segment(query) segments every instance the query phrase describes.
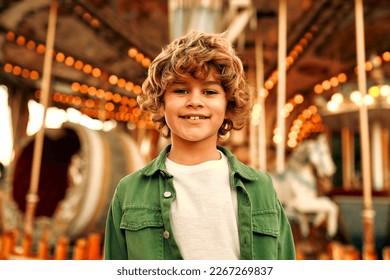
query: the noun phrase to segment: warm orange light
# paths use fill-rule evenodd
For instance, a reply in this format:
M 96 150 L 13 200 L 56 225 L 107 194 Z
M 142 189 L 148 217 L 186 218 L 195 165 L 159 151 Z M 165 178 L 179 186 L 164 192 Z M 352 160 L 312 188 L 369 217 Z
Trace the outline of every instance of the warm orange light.
M 105 99 L 107 100 L 111 100 L 113 95 L 113 93 L 109 91 L 108 90 L 105 94 Z
M 274 86 L 274 83 L 270 80 L 268 79 L 265 83 L 264 85 L 267 90 L 271 90 Z
M 82 99 L 78 96 L 76 96 L 73 100 L 73 104 L 77 106 L 80 106 L 82 103 Z
M 71 85 L 71 89 L 74 91 L 79 91 L 80 87 L 80 84 L 77 82 L 73 82 Z
M 113 85 L 117 84 L 118 80 L 118 77 L 115 75 L 110 75 L 109 79 L 109 83 Z
M 83 94 L 87 94 L 88 92 L 88 86 L 84 84 L 82 86 L 81 84 L 79 91 Z
M 378 66 L 382 65 L 382 58 L 379 56 L 375 56 L 372 60 L 372 62 L 374 66 Z
M 139 63 L 141 63 L 144 58 L 144 55 L 141 53 L 137 53 L 135 57 L 135 60 Z
M 83 19 L 86 21 L 90 21 L 92 18 L 91 14 L 87 12 L 86 11 L 83 15 Z
M 307 45 L 308 43 L 307 39 L 303 38 L 301 40 L 300 38 L 299 44 L 303 47 Z
M 373 65 L 371 61 L 367 61 L 366 63 L 365 61 L 365 70 L 367 71 L 371 71 L 373 69 Z
M 95 18 L 91 20 L 90 25 L 95 28 L 101 27 L 100 26 L 100 21 L 97 19 Z
M 128 91 L 132 91 L 134 87 L 134 84 L 131 82 L 127 82 L 125 86 L 125 89 Z
M 294 108 L 293 104 L 289 103 L 288 103 L 284 105 L 284 110 L 287 112 L 291 112 Z
M 332 87 L 337 87 L 339 84 L 339 79 L 338 81 L 337 77 L 333 77 L 330 79 L 330 83 Z
M 105 109 L 108 111 L 113 111 L 115 109 L 115 105 L 113 103 L 109 102 L 105 104 Z
M 312 114 L 310 110 L 306 109 L 302 112 L 303 117 L 306 119 L 310 118 Z
M 44 54 L 46 49 L 45 45 L 41 44 L 38 44 L 37 49 L 36 47 L 36 52 L 39 54 Z
M 91 86 L 88 88 L 88 93 L 91 97 L 92 96 L 96 95 L 97 89 L 95 87 Z
M 308 108 L 308 109 L 312 114 L 317 113 L 318 110 L 316 106 L 314 105 L 310 105 Z
M 29 40 L 26 45 L 29 50 L 31 50 L 35 49 L 36 45 L 36 43 L 34 41 L 30 40 Z
M 294 97 L 294 101 L 296 104 L 300 104 L 303 103 L 304 99 L 304 97 L 300 94 L 296 94 Z
M 137 55 L 138 51 L 136 48 L 130 48 L 128 51 L 128 55 L 133 58 Z
M 340 83 L 345 83 L 347 80 L 347 75 L 344 73 L 340 73 L 337 77 Z
M 30 79 L 33 80 L 37 80 L 39 77 L 39 73 L 37 71 L 33 70 L 30 72 Z
M 23 36 L 21 35 L 17 37 L 16 42 L 18 45 L 24 45 L 26 41 L 26 38 Z
M 89 64 L 85 64 L 83 68 L 83 72 L 87 74 L 90 74 L 92 71 L 92 66 Z
M 79 70 L 83 69 L 84 65 L 84 63 L 82 61 L 78 60 L 76 60 L 74 64 L 74 68 L 78 70 Z
M 290 139 L 287 141 L 287 145 L 291 148 L 295 147 L 297 144 L 296 140 L 294 139 Z
M 98 89 L 96 95 L 98 98 L 104 98 L 105 96 L 105 91 L 102 89 Z
M 137 104 L 137 102 L 135 98 L 131 98 L 128 102 L 128 105 L 131 107 L 135 107 Z
M 55 57 L 56 61 L 61 63 L 62 62 L 65 60 L 65 56 L 62 52 L 58 52 Z
M 329 90 L 331 87 L 331 85 L 329 81 L 328 80 L 324 80 L 322 83 L 322 86 L 324 90 Z
M 303 52 L 303 49 L 301 45 L 296 45 L 294 48 L 295 51 L 299 54 Z
M 134 108 L 133 111 L 133 115 L 137 117 L 139 117 L 142 113 L 141 109 L 137 107 L 138 108 Z
M 126 96 L 122 96 L 121 101 L 120 101 L 122 105 L 126 105 L 128 103 L 128 99 L 130 99 Z
M 117 93 L 115 93 L 112 98 L 112 99 L 115 103 L 119 103 L 121 100 L 121 95 Z
M 15 39 L 15 33 L 11 31 L 7 32 L 6 36 L 7 40 L 12 41 Z
M 133 92 L 138 95 L 139 94 L 143 93 L 142 92 L 142 90 L 141 86 L 137 85 L 135 86 L 134 87 Z
M 382 57 L 385 62 L 389 62 L 390 60 L 390 52 L 388 51 L 386 52 L 384 52 L 382 56 Z
M 65 61 L 65 65 L 69 66 L 73 66 L 73 65 L 75 61 L 73 57 L 69 56 L 67 57 L 66 57 Z
M 312 117 L 312 121 L 315 123 L 320 123 L 322 120 L 321 116 L 318 114 L 314 114 Z
M 101 76 L 101 70 L 98 68 L 93 68 L 92 73 L 92 77 L 93 75 L 96 79 L 97 78 Z
M 304 35 L 304 37 L 305 39 L 310 40 L 314 37 L 313 36 L 312 33 L 308 32 Z
M 124 88 L 126 84 L 126 80 L 122 78 L 119 78 L 117 84 L 119 87 Z
M 11 73 L 13 68 L 13 67 L 10 63 L 6 63 L 4 66 L 4 71 L 7 73 Z
M 60 100 L 58 100 L 62 103 L 65 103 L 66 101 L 66 96 L 64 95 L 60 95 Z
M 293 57 L 289 56 L 286 58 L 286 62 L 291 65 L 292 63 L 293 65 L 294 61 Z
M 22 69 L 21 77 L 22 76 L 24 78 L 28 78 L 30 74 L 30 71 L 27 69 Z
M 53 99 L 55 102 L 59 102 L 60 100 L 61 95 L 59 93 L 55 93 L 54 95 L 53 93 Z
M 314 92 L 317 94 L 321 94 L 323 92 L 323 88 L 322 85 L 318 84 L 314 86 Z
M 21 74 L 22 70 L 23 69 L 19 66 L 14 66 L 12 73 L 16 76 L 19 76 Z
M 123 105 L 121 105 L 118 110 L 119 112 L 126 113 L 127 111 L 127 107 Z
M 300 55 L 299 54 L 296 50 L 292 50 L 290 53 L 290 56 L 294 59 L 298 59 L 296 58 Z
M 144 58 L 142 61 L 142 65 L 146 68 L 150 66 L 151 62 L 152 61 L 148 58 Z

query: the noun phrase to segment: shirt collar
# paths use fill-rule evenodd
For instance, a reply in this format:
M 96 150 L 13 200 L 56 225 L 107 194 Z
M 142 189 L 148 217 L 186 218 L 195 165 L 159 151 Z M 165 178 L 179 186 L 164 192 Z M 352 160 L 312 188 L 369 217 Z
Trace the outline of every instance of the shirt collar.
M 230 152 L 227 148 L 218 145 L 218 149 L 223 152 L 228 159 L 229 165 L 233 174 L 233 175 L 237 175 L 245 179 L 253 181 L 257 180 L 256 171 L 248 166 L 239 161 L 234 154 Z M 142 174 L 147 176 L 151 176 L 157 172 L 163 172 L 168 175 L 170 174 L 166 171 L 165 163 L 165 159 L 171 148 L 171 145 L 166 146 L 160 153 L 157 158 L 150 162 L 150 163 L 140 170 Z

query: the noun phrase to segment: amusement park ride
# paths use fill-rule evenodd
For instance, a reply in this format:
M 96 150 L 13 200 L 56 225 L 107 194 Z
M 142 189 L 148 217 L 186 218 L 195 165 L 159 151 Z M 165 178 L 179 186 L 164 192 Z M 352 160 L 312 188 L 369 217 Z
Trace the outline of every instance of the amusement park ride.
M 170 40 L 192 29 L 214 32 L 227 31 L 226 35 L 234 44 L 243 61 L 249 82 L 256 88 L 256 101 L 248 126 L 242 131 L 232 133 L 224 143 L 244 162 L 272 175 L 277 193 L 294 225 L 298 226 L 297 243 L 310 238 L 316 228 L 325 224 L 328 245 L 332 250 L 325 258 L 390 259 L 390 44 L 390 6 L 387 0 L 308 0 L 278 1 L 250 0 L 208 1 L 192 0 L 152 0 L 148 1 L 96 0 L 8 0 L 0 2 L 0 93 L 7 93 L 10 112 L 13 156 L 2 166 L 0 187 L 0 258 L 85 259 L 100 259 L 106 210 L 116 184 L 121 177 L 139 168 L 155 156 L 165 143 L 156 133 L 150 116 L 139 109 L 136 100 L 151 61 Z M 355 249 L 353 256 L 342 254 L 337 238 Z M 28 134 L 29 120 L 38 116 L 41 122 L 36 130 Z M 61 113 L 62 120 L 56 128 L 47 125 L 57 117 L 53 112 Z M 40 105 L 41 113 L 31 113 L 28 108 Z M 86 126 L 93 123 L 93 129 Z

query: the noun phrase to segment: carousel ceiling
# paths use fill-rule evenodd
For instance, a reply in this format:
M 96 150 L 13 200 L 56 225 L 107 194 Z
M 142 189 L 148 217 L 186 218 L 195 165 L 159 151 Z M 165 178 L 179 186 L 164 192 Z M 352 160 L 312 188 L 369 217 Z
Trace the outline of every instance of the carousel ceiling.
M 140 86 L 146 75 L 149 63 L 169 41 L 174 26 L 183 25 L 187 20 L 171 21 L 173 11 L 182 8 L 187 16 L 202 8 L 219 12 L 218 25 L 220 29 L 228 27 L 237 29 L 237 36 L 233 39 L 243 60 L 251 83 L 256 86 L 256 36 L 261 38 L 263 48 L 264 86 L 268 92 L 266 104 L 270 128 L 275 121 L 277 53 L 278 49 L 278 1 L 248 0 L 213 1 L 135 0 L 60 0 L 55 31 L 54 56 L 52 74 L 52 105 L 62 108 L 74 107 L 96 118 L 114 118 L 121 121 L 138 121 L 141 117 L 134 98 L 141 91 Z M 354 0 L 289 0 L 287 8 L 287 54 L 286 101 L 291 104 L 288 118 L 290 125 L 312 105 L 320 106 L 326 104 L 333 93 L 356 89 L 356 51 Z M 0 5 L 0 81 L 4 84 L 11 84 L 23 88 L 23 94 L 36 98 L 41 87 L 50 4 L 51 0 L 1 0 Z M 368 85 L 387 84 L 390 74 L 389 60 L 390 42 L 390 5 L 388 0 L 365 0 L 364 4 L 365 22 L 365 41 Z M 248 10 L 252 16 L 244 18 Z

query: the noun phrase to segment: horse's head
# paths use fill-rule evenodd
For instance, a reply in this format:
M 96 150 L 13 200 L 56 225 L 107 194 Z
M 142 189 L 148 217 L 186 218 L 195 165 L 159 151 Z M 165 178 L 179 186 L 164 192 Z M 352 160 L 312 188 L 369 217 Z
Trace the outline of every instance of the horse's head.
M 303 166 L 309 165 L 313 166 L 316 172 L 319 177 L 330 177 L 335 174 L 336 169 L 335 165 L 333 161 L 326 136 L 323 134 L 319 134 L 315 138 L 307 139 L 299 146 L 295 149 L 289 158 L 288 164 L 290 168 L 296 171 L 302 170 Z
M 331 153 L 329 148 L 329 144 L 325 135 L 323 134 L 319 134 L 316 139 L 308 141 L 308 154 L 309 162 L 314 166 L 319 177 L 328 177 L 333 176 L 336 170 L 336 167 L 332 158 Z

